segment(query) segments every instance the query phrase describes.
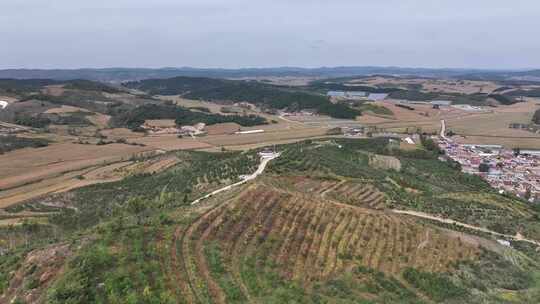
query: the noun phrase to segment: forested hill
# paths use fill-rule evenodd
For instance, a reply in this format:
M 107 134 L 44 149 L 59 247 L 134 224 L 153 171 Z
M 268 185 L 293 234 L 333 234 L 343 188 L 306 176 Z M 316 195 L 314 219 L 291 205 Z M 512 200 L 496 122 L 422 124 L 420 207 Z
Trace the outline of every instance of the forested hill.
M 286 108 L 293 111 L 304 109 L 314 109 L 321 114 L 325 114 L 337 118 L 354 118 L 362 113 L 344 105 L 331 103 L 326 96 L 296 89 L 260 83 L 253 81 L 242 81 L 207 78 L 177 77 L 168 79 L 153 79 L 123 83 L 126 87 L 147 92 L 152 95 L 181 95 L 186 98 L 223 102 L 252 102 L 266 108 L 277 109 L 282 109 Z

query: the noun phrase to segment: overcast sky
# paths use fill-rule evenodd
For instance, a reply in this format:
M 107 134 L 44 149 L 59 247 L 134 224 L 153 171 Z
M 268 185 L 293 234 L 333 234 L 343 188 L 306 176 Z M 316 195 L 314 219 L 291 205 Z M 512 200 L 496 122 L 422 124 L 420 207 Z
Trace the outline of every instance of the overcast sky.
M 540 0 L 253 0 L 0 0 L 0 68 L 145 67 L 260 67 L 293 66 L 311 67 L 326 66 L 363 66 L 448 67 L 483 68 L 540 68 Z

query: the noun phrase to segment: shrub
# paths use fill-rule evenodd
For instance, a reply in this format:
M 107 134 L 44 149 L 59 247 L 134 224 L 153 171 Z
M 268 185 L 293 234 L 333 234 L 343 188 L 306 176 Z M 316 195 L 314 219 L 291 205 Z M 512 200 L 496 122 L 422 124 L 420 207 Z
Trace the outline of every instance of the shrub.
M 434 300 L 440 302 L 462 296 L 466 294 L 466 290 L 455 285 L 450 279 L 443 275 L 435 273 L 430 273 L 417 270 L 413 268 L 408 268 L 403 272 L 404 279 L 412 285 L 420 290 Z

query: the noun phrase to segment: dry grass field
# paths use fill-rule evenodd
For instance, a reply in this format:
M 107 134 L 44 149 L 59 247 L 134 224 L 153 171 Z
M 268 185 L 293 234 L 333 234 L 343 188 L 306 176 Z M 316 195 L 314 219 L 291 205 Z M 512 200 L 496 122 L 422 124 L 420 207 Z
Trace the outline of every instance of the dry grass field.
M 0 189 L 4 190 L 58 176 L 66 173 L 109 163 L 121 161 L 139 153 L 151 150 L 146 147 L 119 144 L 113 144 L 101 146 L 91 145 L 83 145 L 68 143 L 62 143 L 60 144 L 53 144 L 46 147 L 33 149 L 27 148 L 6 153 L 0 156 Z
M 179 159 L 173 154 L 168 154 L 139 161 L 119 161 L 104 165 L 97 165 L 79 170 L 75 170 L 63 173 L 59 173 L 46 178 L 41 179 L 34 182 L 30 181 L 26 184 L 2 191 L 0 194 L 0 208 L 5 208 L 18 203 L 31 199 L 49 194 L 70 191 L 70 190 L 94 184 L 112 182 L 120 180 L 129 175 L 145 173 L 153 174 L 167 169 L 178 163 Z
M 530 123 L 535 110 L 540 108 L 536 101 L 530 101 L 525 103 L 521 103 L 509 106 L 501 106 L 493 110 L 493 112 L 485 115 L 480 114 L 461 117 L 457 117 L 447 120 L 447 128 L 461 135 L 457 140 L 464 143 L 495 144 L 500 144 L 511 148 L 516 147 L 540 149 L 540 134 L 536 134 L 525 130 L 511 129 L 508 127 L 510 123 L 521 123 L 526 124 Z
M 398 87 L 407 88 L 408 85 L 422 85 L 422 91 L 429 92 L 438 92 L 470 94 L 479 93 L 491 93 L 500 86 L 493 82 L 487 81 L 454 80 L 446 79 L 436 79 L 414 78 L 390 78 L 377 76 L 350 81 L 350 84 L 365 84 L 374 86 L 381 85 L 392 85 Z
M 125 139 L 139 138 L 144 136 L 144 134 L 140 132 L 135 132 L 129 129 L 125 128 L 111 128 L 113 129 L 108 129 L 100 130 L 100 134 L 107 137 L 108 139 L 115 140 L 124 138 Z
M 446 107 L 439 110 L 433 108 L 429 105 L 421 105 L 415 104 L 411 105 L 415 110 L 409 110 L 398 107 L 392 102 L 386 101 L 377 103 L 385 106 L 395 114 L 391 117 L 383 117 L 366 114 L 356 119 L 361 123 L 388 131 L 401 133 L 407 131 L 411 132 L 418 128 L 425 132 L 437 133 L 440 129 L 440 120 L 444 119 L 447 124 L 447 129 L 464 136 L 456 137 L 459 142 L 468 143 L 491 144 L 500 144 L 511 148 L 516 147 L 536 148 L 540 150 L 540 135 L 528 131 L 508 128 L 510 123 L 521 123 L 526 124 L 530 123 L 534 112 L 540 108 L 539 100 L 530 99 L 529 101 L 508 106 L 501 106 L 494 108 L 489 108 L 481 112 L 471 112 L 451 107 Z
M 198 107 L 203 107 L 207 108 L 213 113 L 226 114 L 221 112 L 222 105 L 216 103 L 203 101 L 193 100 L 183 98 L 179 96 L 158 96 L 159 99 L 164 100 L 168 100 L 172 101 L 176 104 L 185 107 L 189 108 Z
M 307 128 L 305 129 L 294 129 L 279 131 L 268 132 L 253 134 L 220 135 L 201 137 L 200 141 L 213 146 L 224 146 L 224 147 L 245 145 L 260 144 L 264 143 L 269 145 L 289 140 L 296 140 L 323 136 L 326 135 L 327 129 L 325 128 Z
M 206 143 L 198 138 L 178 138 L 178 136 L 173 134 L 174 135 L 167 135 L 147 136 L 136 138 L 128 139 L 129 142 L 141 144 L 146 145 L 148 148 L 168 151 L 177 150 L 194 150 L 199 149 L 210 148 L 212 145 Z

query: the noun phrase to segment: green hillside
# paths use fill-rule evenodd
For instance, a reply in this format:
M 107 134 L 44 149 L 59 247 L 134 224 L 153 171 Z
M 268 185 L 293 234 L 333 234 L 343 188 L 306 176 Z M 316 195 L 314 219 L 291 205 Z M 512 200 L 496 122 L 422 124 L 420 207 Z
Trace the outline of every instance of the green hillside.
M 206 193 L 237 181 L 239 176 L 255 171 L 258 161 L 256 151 L 218 153 L 174 152 L 181 162 L 161 173 L 136 175 L 117 182 L 91 186 L 12 207 L 7 212 L 34 211 L 49 213 L 47 219 L 11 228 L 1 228 L 0 287 L 5 296 L 1 300 L 22 298 L 31 294 L 42 303 L 535 303 L 540 293 L 540 256 L 531 243 L 510 239 L 512 248 L 495 242 L 502 237 L 489 233 L 398 213 L 394 210 L 417 211 L 450 218 L 473 226 L 511 235 L 519 231 L 528 239 L 540 240 L 539 211 L 513 197 L 499 195 L 479 178 L 460 173 L 453 164 L 439 161 L 437 152 L 428 150 L 402 151 L 392 146 L 387 139 L 329 139 L 276 146 L 282 156 L 271 162 L 265 173 L 255 180 L 192 206 L 190 202 Z M 53 249 L 58 257 L 54 263 L 42 261 Z

